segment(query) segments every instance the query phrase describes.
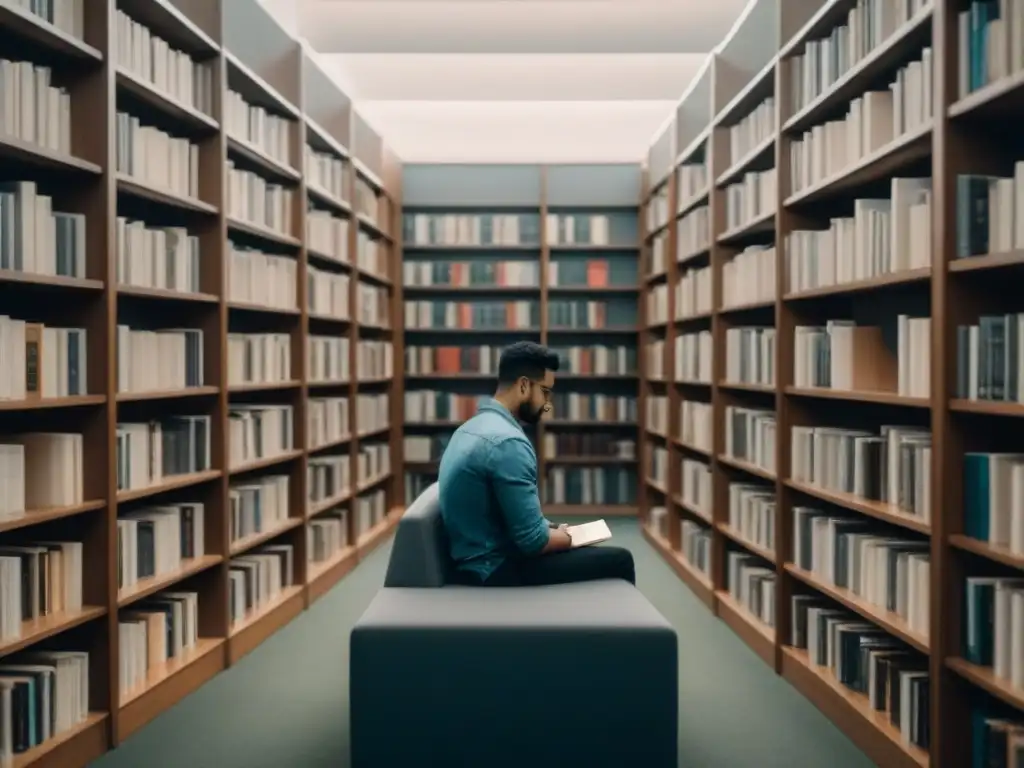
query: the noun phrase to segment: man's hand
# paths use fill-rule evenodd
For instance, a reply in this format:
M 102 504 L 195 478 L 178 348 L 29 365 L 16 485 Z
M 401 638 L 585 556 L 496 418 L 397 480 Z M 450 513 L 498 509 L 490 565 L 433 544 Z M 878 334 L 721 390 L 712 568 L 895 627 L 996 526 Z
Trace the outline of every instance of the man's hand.
M 568 524 L 561 524 L 556 528 L 551 529 L 548 542 L 542 552 L 543 554 L 571 549 L 572 541 Z

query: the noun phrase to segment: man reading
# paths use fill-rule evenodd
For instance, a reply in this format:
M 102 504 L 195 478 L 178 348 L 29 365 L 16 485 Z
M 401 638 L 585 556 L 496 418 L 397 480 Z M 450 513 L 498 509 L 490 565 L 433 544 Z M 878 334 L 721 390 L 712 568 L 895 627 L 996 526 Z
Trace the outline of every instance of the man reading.
M 618 577 L 635 584 L 634 562 L 629 550 L 610 546 L 573 547 L 569 526 L 551 524 L 543 515 L 537 487 L 537 456 L 520 423 L 536 424 L 550 408 L 555 373 L 559 367 L 558 356 L 542 345 L 519 341 L 504 350 L 499 361 L 497 393 L 481 405 L 476 415 L 456 430 L 443 455 L 439 469 L 439 492 L 441 511 L 460 583 L 485 586 L 508 586 L 554 584 Z

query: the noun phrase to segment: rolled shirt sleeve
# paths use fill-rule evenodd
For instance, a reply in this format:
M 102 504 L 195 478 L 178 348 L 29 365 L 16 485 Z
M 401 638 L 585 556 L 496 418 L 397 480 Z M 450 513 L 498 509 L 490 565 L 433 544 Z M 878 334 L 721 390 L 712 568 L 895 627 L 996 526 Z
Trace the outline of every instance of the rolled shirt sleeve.
M 492 454 L 491 473 L 494 491 L 510 536 L 517 547 L 527 556 L 539 554 L 547 544 L 549 536 L 549 524 L 542 512 L 537 486 L 537 471 L 535 454 L 525 439 L 508 438 L 495 445 Z

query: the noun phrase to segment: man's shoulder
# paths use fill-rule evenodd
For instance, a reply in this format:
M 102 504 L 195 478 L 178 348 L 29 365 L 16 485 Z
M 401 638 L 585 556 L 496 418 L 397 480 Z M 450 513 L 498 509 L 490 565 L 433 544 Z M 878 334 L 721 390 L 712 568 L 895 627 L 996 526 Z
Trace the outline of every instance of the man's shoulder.
M 521 430 L 509 428 L 507 421 L 496 415 L 483 412 L 476 415 L 457 428 L 449 441 L 442 458 L 442 469 L 447 470 L 445 474 L 468 470 L 477 471 L 493 469 L 495 462 L 500 463 L 521 457 L 527 461 L 533 450 L 532 445 Z
M 487 410 L 482 410 L 458 427 L 454 433 L 453 438 L 460 436 L 472 437 L 484 439 L 494 446 L 509 440 L 520 440 L 530 443 L 521 430 L 516 428 L 498 414 Z

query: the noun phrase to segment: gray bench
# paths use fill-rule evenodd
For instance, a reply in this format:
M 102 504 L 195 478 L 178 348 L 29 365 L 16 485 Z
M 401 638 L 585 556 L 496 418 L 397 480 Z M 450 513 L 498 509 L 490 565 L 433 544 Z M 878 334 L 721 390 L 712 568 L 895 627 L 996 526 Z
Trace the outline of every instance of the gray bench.
M 635 587 L 620 579 L 541 587 L 503 588 L 465 587 L 447 583 L 451 566 L 434 484 L 408 508 L 398 526 L 385 583 L 351 633 L 350 670 L 351 754 L 353 768 L 555 768 L 633 766 L 668 768 L 677 764 L 678 692 L 676 632 Z

